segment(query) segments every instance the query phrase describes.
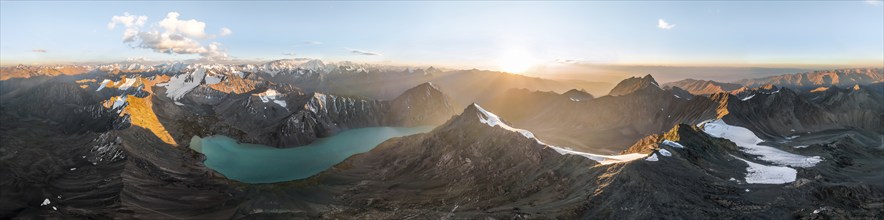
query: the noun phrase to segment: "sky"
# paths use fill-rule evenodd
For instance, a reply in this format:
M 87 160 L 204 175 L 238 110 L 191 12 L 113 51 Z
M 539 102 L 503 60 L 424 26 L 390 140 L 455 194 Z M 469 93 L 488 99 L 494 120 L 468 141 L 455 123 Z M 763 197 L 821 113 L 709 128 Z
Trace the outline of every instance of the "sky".
M 1 1 L 0 6 L 0 65 L 83 63 L 97 63 L 130 60 L 172 61 L 185 60 L 245 62 L 297 58 L 306 58 L 326 60 L 428 65 L 499 70 L 518 72 L 537 66 L 570 64 L 659 65 L 793 66 L 812 65 L 884 66 L 884 4 L 880 1 L 789 1 L 769 2 L 713 1 L 691 2 L 682 1 L 504 2 L 370 2 L 200 1 L 174 2 L 37 2 Z

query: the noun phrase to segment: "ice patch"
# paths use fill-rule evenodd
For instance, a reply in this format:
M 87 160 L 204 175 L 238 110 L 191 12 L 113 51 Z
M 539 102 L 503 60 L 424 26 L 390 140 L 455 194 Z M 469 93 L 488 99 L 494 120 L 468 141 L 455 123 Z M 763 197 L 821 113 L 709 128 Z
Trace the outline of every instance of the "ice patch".
M 117 109 L 123 106 L 126 102 L 127 96 L 123 95 L 125 96 L 117 97 L 112 106 L 111 109 Z
M 648 161 L 657 161 L 659 160 L 657 156 L 657 155 L 652 153 L 651 156 L 646 158 L 645 160 Z
M 704 132 L 714 137 L 723 138 L 727 139 L 735 143 L 743 152 L 757 156 L 762 160 L 776 164 L 794 167 L 811 167 L 822 161 L 822 157 L 816 156 L 811 157 L 790 153 L 773 147 L 757 145 L 764 141 L 758 137 L 750 130 L 742 127 L 728 125 L 723 120 L 717 119 L 710 121 L 704 122 L 700 124 Z
M 124 82 L 119 88 L 119 90 L 123 90 L 124 91 L 129 89 L 137 80 L 136 78 L 124 78 Z
M 745 101 L 746 101 L 753 98 L 753 96 L 754 98 L 756 94 L 753 94 L 749 96 L 742 99 L 740 100 Z
M 672 147 L 681 148 L 685 148 L 684 146 L 677 142 L 666 140 L 665 139 L 662 143 L 666 145 L 668 145 Z
M 205 77 L 205 81 L 207 85 L 211 85 L 220 83 L 222 81 L 223 77 L 224 76 L 216 75 L 209 75 Z
M 781 184 L 793 182 L 796 180 L 797 174 L 797 170 L 788 167 L 768 166 L 751 162 L 747 160 L 731 155 L 736 158 L 745 162 L 749 165 L 747 168 L 747 175 L 745 179 L 747 183 L 758 184 Z
M 670 157 L 672 155 L 671 152 L 665 149 L 659 149 L 659 153 L 663 156 Z
M 43 206 L 51 204 L 51 201 L 47 198 L 45 198 L 43 202 L 42 202 L 40 206 Z
M 205 77 L 206 73 L 206 68 L 200 68 L 190 73 L 180 74 L 175 76 L 171 78 L 169 82 L 163 84 L 166 89 L 166 96 L 176 101 L 178 100 L 195 88 L 198 87 Z
M 282 96 L 282 94 L 275 90 L 271 89 L 268 89 L 264 92 L 256 94 L 263 103 L 265 103 L 272 102 L 285 108 L 287 107 L 287 104 L 285 100 L 280 99 Z
M 101 83 L 99 87 L 96 91 L 99 91 L 106 87 L 107 84 L 111 82 L 112 81 L 108 79 L 104 79 Z

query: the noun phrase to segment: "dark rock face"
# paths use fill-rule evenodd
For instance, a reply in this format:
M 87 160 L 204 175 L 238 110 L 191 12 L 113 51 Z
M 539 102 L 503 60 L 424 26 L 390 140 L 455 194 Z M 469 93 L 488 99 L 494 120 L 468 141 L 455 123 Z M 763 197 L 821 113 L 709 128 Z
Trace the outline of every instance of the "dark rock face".
M 441 124 L 448 120 L 451 116 L 456 114 L 455 110 L 452 104 L 453 101 L 436 86 L 429 82 L 417 86 L 404 92 L 404 93 L 390 102 L 390 109 L 386 114 L 385 124 L 406 126 L 408 127 L 422 125 L 434 125 Z
M 638 77 L 632 77 L 622 81 L 615 86 L 608 94 L 610 96 L 620 96 L 624 95 L 638 92 L 647 93 L 651 93 L 658 92 L 662 90 L 659 85 L 650 74 L 640 78 Z
M 320 137 L 328 137 L 340 131 L 354 128 L 380 126 L 385 125 L 383 121 L 383 115 L 390 110 L 389 103 L 384 101 L 372 100 L 368 100 L 355 97 L 343 97 L 318 93 L 314 93 L 311 99 L 304 104 L 304 108 L 287 117 L 277 133 L 282 135 L 280 146 L 290 146 L 307 144 Z
M 695 96 L 691 92 L 684 90 L 678 87 L 669 87 L 668 90 L 672 92 L 674 96 L 675 96 L 678 98 L 684 98 L 689 100 L 693 98 Z

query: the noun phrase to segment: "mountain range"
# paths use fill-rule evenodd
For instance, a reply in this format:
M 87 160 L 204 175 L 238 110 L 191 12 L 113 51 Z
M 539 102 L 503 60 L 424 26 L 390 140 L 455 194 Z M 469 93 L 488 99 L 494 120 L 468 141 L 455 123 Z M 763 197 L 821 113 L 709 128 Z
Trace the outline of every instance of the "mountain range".
M 690 79 L 661 85 L 650 75 L 628 78 L 611 87 L 603 83 L 552 80 L 491 71 L 401 67 L 340 62 L 282 60 L 261 64 L 123 64 L 47 67 L 21 66 L 1 68 L 0 93 L 0 218 L 241 219 L 473 219 L 477 218 L 542 219 L 689 219 L 705 217 L 771 219 L 874 219 L 884 215 L 884 127 L 880 69 L 822 71 L 739 82 L 735 84 Z M 276 183 L 250 184 L 230 179 L 205 164 L 208 156 L 190 148 L 192 137 L 223 135 L 243 142 L 292 150 L 355 128 L 391 126 L 408 127 L 423 125 L 435 126 L 429 132 L 389 139 L 368 152 L 356 154 L 310 178 Z

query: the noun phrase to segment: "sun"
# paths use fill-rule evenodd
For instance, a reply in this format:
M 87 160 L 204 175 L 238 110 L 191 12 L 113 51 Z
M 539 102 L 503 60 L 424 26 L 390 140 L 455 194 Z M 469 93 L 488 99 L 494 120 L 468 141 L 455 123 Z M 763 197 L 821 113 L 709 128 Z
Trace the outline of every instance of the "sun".
M 498 65 L 500 69 L 506 72 L 513 73 L 522 73 L 528 70 L 536 65 L 536 60 L 528 54 L 520 51 L 512 51 L 504 54 L 498 61 Z

